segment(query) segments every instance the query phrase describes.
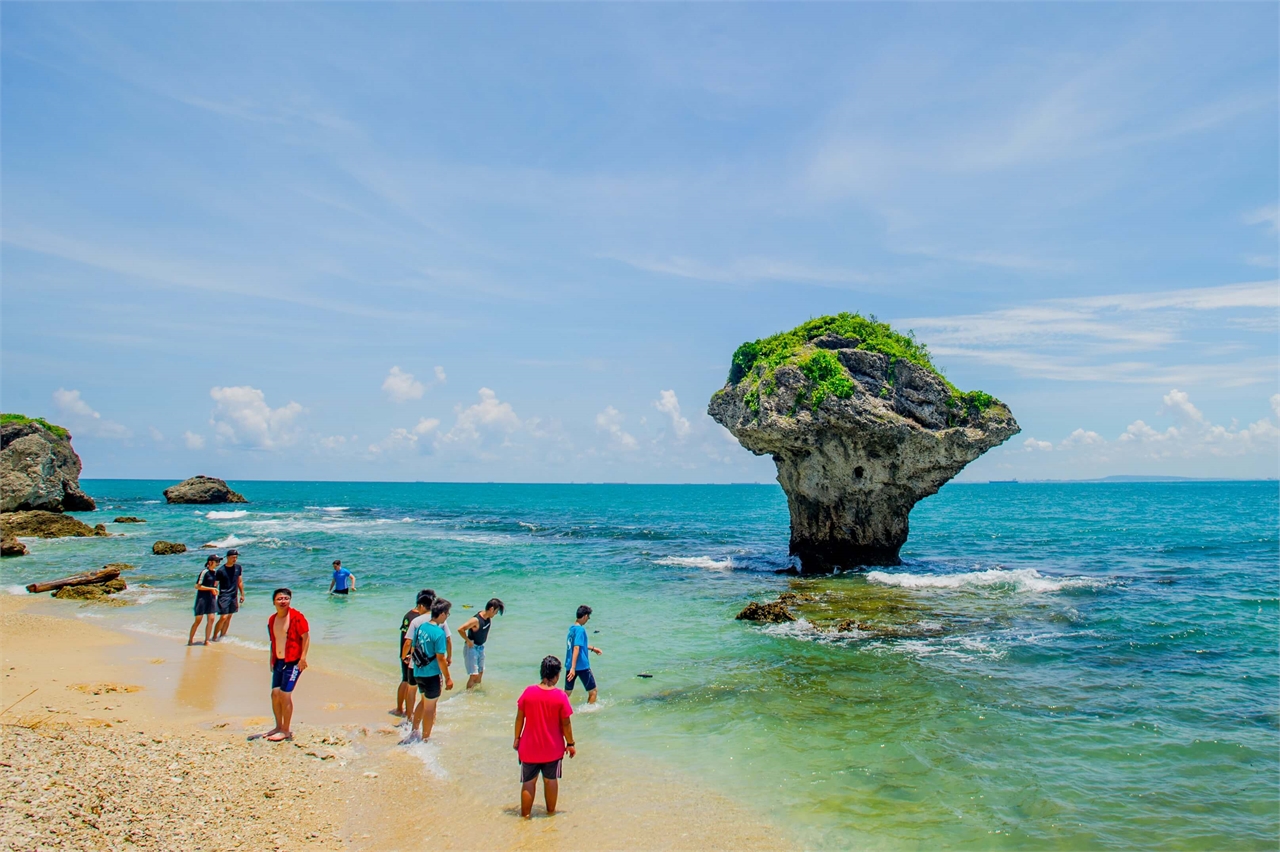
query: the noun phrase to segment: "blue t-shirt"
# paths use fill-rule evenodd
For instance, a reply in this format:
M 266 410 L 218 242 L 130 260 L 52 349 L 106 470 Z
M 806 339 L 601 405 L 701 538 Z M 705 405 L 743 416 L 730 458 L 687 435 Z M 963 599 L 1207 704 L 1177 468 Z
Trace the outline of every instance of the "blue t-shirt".
M 340 568 L 334 572 L 333 576 L 335 592 L 348 589 L 350 579 L 352 576 L 351 572 L 345 568 Z
M 437 654 L 447 654 L 447 635 L 443 627 L 429 621 L 425 621 L 416 628 L 415 643 L 420 647 L 425 650 L 430 658 L 429 663 L 424 667 L 414 667 L 414 677 L 429 677 L 441 674 Z
M 584 626 L 576 623 L 570 626 L 567 639 L 566 663 L 565 661 L 566 670 L 573 669 L 577 671 L 590 669 L 587 632 Z M 573 655 L 575 647 L 580 648 L 578 659 L 576 666 L 573 661 Z

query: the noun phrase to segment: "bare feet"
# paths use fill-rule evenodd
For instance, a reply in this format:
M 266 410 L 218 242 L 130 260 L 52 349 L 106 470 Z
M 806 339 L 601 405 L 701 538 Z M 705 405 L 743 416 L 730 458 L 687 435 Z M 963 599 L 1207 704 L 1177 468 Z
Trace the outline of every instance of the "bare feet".
M 207 643 L 203 642 L 199 642 L 189 641 L 187 646 L 191 646 L 204 645 Z
M 396 709 L 388 712 L 389 714 L 396 717 L 405 717 L 406 713 L 400 709 Z
M 271 742 L 279 742 L 292 740 L 292 736 L 291 732 L 277 731 L 268 735 L 264 738 Z
M 421 741 L 421 737 L 415 730 L 398 742 L 399 745 L 409 745 Z

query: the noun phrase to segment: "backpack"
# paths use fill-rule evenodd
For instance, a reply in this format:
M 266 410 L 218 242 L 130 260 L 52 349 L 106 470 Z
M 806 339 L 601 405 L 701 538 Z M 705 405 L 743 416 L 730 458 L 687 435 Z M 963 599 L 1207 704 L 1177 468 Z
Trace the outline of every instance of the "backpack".
M 420 636 L 425 632 L 420 629 L 414 631 L 411 643 L 412 661 L 412 665 L 416 668 L 423 668 L 427 666 L 435 656 L 434 654 L 429 654 L 425 648 L 420 644 Z

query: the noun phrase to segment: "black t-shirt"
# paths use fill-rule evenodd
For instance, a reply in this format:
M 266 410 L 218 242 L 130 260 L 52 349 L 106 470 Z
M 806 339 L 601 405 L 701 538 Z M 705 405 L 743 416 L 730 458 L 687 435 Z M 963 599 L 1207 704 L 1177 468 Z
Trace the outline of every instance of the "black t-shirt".
M 415 609 L 412 609 L 404 615 L 400 628 L 400 647 L 402 647 L 408 631 L 409 625 L 415 618 L 422 614 Z
M 219 594 L 223 594 L 234 591 L 238 588 L 237 581 L 242 573 L 242 566 L 237 564 L 233 566 L 224 565 L 218 568 L 215 575 Z
M 215 585 L 217 581 L 217 576 L 216 572 L 205 568 L 200 572 L 198 583 L 201 586 L 210 587 Z M 214 592 L 201 590 L 197 590 L 197 600 L 212 600 L 214 596 Z

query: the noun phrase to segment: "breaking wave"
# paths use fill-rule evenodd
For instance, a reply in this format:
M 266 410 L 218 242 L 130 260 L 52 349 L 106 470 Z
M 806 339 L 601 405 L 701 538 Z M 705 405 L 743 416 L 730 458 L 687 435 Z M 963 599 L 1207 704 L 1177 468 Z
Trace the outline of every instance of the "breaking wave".
M 1005 587 L 1027 592 L 1046 593 L 1072 589 L 1087 589 L 1100 588 L 1110 584 L 1107 580 L 1084 577 L 1059 577 L 1045 576 L 1033 568 L 1018 569 L 994 569 L 945 575 L 901 573 L 874 571 L 865 574 L 868 582 L 911 589 L 955 589 Z
M 231 510 L 227 511 L 211 511 L 206 514 L 205 517 L 212 520 L 220 520 L 240 518 L 247 516 L 249 514 L 247 510 Z
M 735 565 L 731 557 L 720 560 L 706 556 L 697 557 L 665 557 L 655 560 L 655 564 L 667 566 L 682 567 L 724 571 L 733 569 Z
M 230 535 L 223 539 L 208 542 L 202 545 L 202 547 L 215 548 L 219 548 L 234 547 L 242 545 L 252 541 L 252 539 L 241 539 L 234 535 Z

